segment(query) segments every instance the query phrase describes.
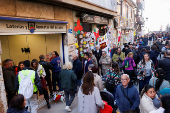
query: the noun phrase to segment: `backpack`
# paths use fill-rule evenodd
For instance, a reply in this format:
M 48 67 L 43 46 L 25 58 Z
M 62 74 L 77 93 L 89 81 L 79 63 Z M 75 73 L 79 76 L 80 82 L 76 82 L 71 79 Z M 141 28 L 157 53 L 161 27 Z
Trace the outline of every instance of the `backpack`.
M 113 75 L 113 79 L 110 74 L 110 77 L 107 79 L 105 87 L 106 87 L 107 91 L 112 92 L 113 92 L 115 87 L 115 83 L 114 77 Z
M 130 66 L 129 60 L 125 60 L 124 64 L 125 66 L 125 68 L 129 68 Z
M 25 95 L 23 96 L 27 99 L 28 99 L 32 97 L 34 89 L 33 84 L 30 77 L 34 71 L 32 69 L 28 75 L 23 75 L 21 70 L 19 73 L 20 77 L 21 75 L 21 80 L 19 88 L 19 94 Z

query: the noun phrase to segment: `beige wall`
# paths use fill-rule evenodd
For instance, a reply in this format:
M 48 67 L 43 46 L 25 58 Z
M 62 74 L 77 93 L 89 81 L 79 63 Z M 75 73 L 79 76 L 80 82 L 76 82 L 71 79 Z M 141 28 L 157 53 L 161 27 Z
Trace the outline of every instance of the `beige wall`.
M 48 35 L 22 35 L 4 36 L 0 36 L 0 38 L 2 45 L 2 58 L 0 59 L 4 60 L 8 58 L 11 58 L 14 62 L 15 66 L 16 64 L 17 66 L 20 61 L 29 60 L 35 59 L 39 60 L 39 55 L 45 55 L 49 52 L 56 51 L 60 54 L 61 59 L 63 58 L 62 55 L 62 38 L 61 34 L 50 34 Z M 26 53 L 21 51 L 21 48 L 26 48 L 29 47 L 30 49 L 30 53 Z M 9 40 L 9 44 L 8 42 Z

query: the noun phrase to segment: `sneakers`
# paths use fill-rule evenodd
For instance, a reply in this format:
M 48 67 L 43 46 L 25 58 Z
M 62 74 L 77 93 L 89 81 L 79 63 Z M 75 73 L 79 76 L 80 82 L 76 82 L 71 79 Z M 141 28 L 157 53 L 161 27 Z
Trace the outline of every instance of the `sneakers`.
M 65 109 L 66 110 L 70 112 L 71 112 L 70 106 L 66 106 Z

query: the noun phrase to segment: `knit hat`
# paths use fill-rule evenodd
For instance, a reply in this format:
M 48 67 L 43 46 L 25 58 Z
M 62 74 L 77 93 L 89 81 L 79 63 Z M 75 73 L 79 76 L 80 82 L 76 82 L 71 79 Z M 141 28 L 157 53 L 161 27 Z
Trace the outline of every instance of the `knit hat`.
M 162 96 L 166 94 L 170 94 L 170 88 L 165 88 L 161 90 L 160 93 Z

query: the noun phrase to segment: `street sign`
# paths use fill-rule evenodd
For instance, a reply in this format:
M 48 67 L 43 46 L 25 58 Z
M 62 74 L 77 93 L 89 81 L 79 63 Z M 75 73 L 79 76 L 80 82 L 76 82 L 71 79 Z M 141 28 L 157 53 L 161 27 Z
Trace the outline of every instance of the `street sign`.
M 68 33 L 72 33 L 72 29 L 68 29 Z

